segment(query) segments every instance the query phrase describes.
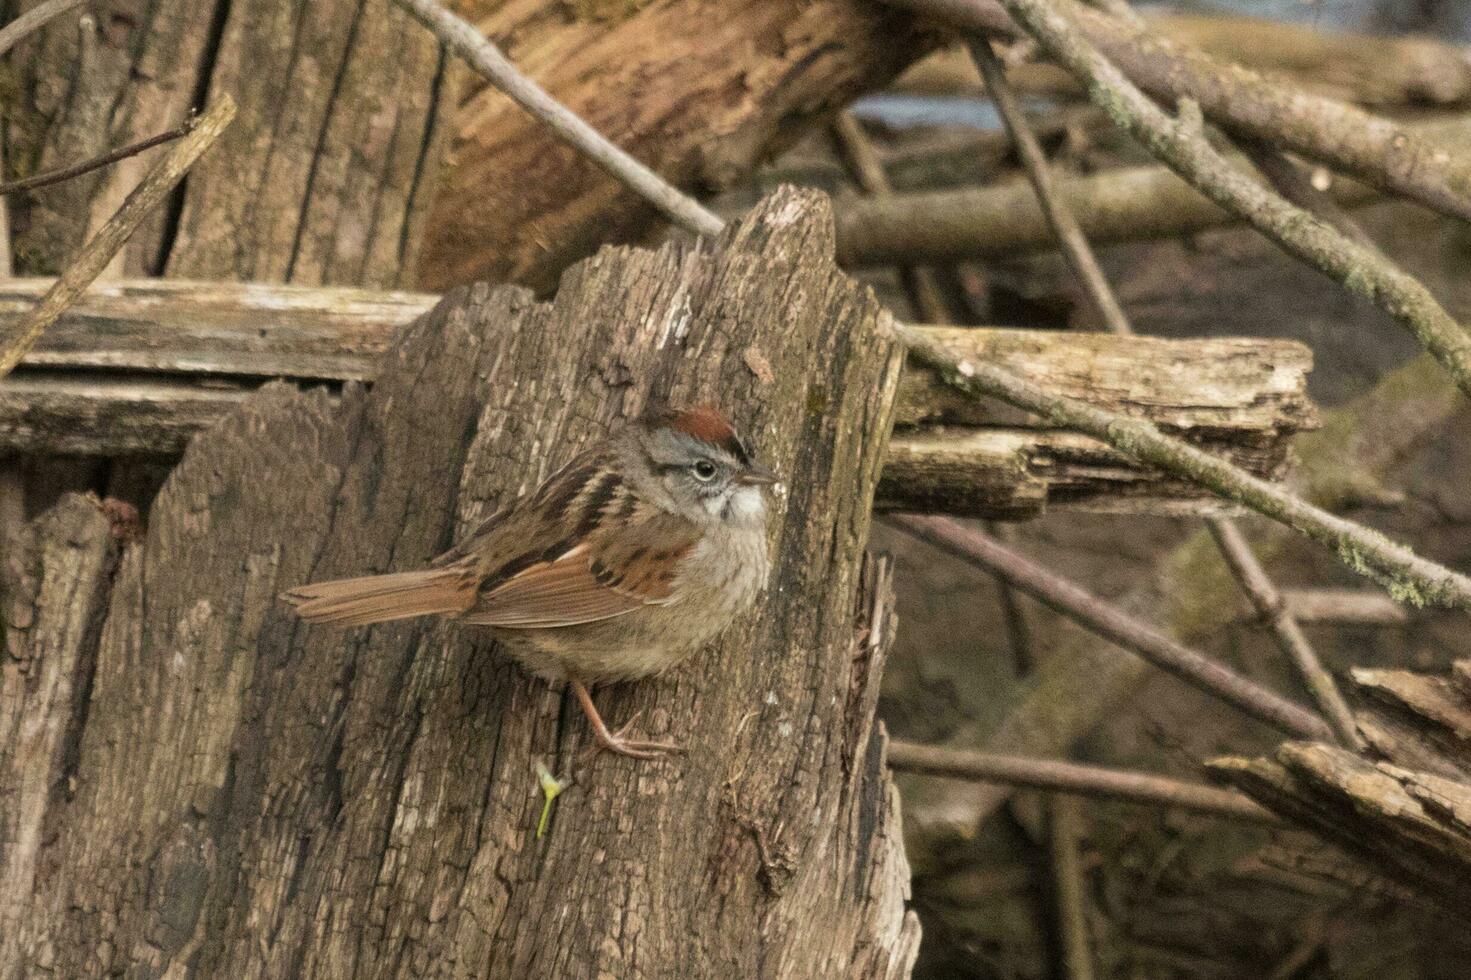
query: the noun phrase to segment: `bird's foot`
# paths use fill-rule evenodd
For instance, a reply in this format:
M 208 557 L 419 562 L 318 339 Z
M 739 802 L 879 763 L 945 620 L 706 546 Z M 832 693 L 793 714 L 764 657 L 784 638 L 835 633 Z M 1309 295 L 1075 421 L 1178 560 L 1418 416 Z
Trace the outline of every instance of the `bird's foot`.
M 615 732 L 610 732 L 596 708 L 586 687 L 582 682 L 574 678 L 568 681 L 590 724 L 596 743 L 583 754 L 581 761 L 585 764 L 603 750 L 628 757 L 647 760 L 682 751 L 680 747 L 671 743 L 626 739 L 625 734 L 637 720 L 641 712 L 636 712 L 633 718 Z
M 584 755 L 583 761 L 587 762 L 604 750 L 627 757 L 646 760 L 659 758 L 663 755 L 683 752 L 682 747 L 672 743 L 625 738 L 626 734 L 636 722 L 641 712 L 639 712 L 615 732 L 609 732 L 604 726 L 592 726 L 596 744 L 588 749 Z

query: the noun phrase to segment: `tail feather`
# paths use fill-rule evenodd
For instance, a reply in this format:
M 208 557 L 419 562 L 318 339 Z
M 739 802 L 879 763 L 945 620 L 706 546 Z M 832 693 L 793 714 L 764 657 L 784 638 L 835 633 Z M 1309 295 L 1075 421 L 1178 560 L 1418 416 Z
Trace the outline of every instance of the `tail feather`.
M 293 605 L 298 615 L 308 622 L 348 627 L 434 614 L 461 613 L 473 604 L 476 592 L 474 577 L 465 569 L 452 567 L 336 580 L 303 585 L 282 593 L 281 599 Z

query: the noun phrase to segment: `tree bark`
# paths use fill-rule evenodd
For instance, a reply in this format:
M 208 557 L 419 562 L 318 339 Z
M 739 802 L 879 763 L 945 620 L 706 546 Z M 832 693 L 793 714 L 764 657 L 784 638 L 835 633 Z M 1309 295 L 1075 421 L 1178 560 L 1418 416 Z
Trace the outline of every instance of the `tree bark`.
M 145 539 L 126 548 L 108 576 L 109 528 L 77 499 L 37 526 L 30 574 L 6 582 L 8 667 L 0 730 L 54 723 L 63 731 L 40 749 L 68 779 L 53 779 L 27 853 L 2 836 L 7 944 L 0 975 L 140 973 L 156 976 L 908 976 L 918 927 L 904 907 L 908 876 L 874 703 L 892 618 L 883 568 L 862 572 L 869 514 L 902 358 L 880 307 L 833 266 L 830 214 L 813 194 L 781 192 L 709 249 L 608 250 L 569 271 L 554 302 L 540 305 L 518 288 L 459 289 L 400 334 L 369 392 L 351 387 L 337 406 L 323 393 L 270 385 L 193 443 L 156 502 Z M 561 691 L 527 678 L 481 636 L 451 623 L 412 621 L 346 633 L 302 627 L 273 598 L 297 581 L 419 565 L 499 505 L 548 474 L 588 438 L 654 397 L 727 406 L 789 486 L 772 523 L 777 563 L 761 606 L 692 663 L 664 678 L 600 693 L 604 712 L 685 744 L 688 753 L 653 765 L 602 755 L 580 770 L 539 840 L 537 760 L 566 775 L 589 737 Z M 33 678 L 67 663 L 96 661 L 83 712 L 64 690 L 32 696 Z M 35 597 L 76 595 L 70 611 Z
M 283 375 L 308 386 L 370 380 L 395 330 L 432 306 L 435 297 L 421 294 L 245 285 L 127 281 L 96 290 L 44 337 L 16 375 L 0 381 L 0 451 L 173 456 L 199 431 L 230 411 L 265 377 Z M 1176 340 L 1009 330 L 924 328 L 962 358 L 1003 363 L 1056 390 L 1147 418 L 1267 477 L 1283 474 L 1293 433 L 1316 426 L 1316 411 L 1304 391 L 1311 355 L 1300 343 L 1229 338 Z M 979 404 L 957 393 L 926 369 L 913 366 L 902 376 L 896 422 L 878 493 L 878 507 L 1014 518 L 1035 516 L 1050 507 L 1133 512 L 1200 513 L 1220 508 L 1220 502 L 1193 486 L 1138 466 L 1093 438 L 1045 427 L 998 404 Z M 0 287 L 0 311 L 26 308 L 43 283 L 23 280 Z M 753 355 L 748 366 L 754 372 L 771 370 Z
M 940 41 L 939 32 L 921 30 L 913 15 L 861 0 L 722 0 L 655 0 L 648 2 L 513 0 L 463 0 L 460 9 L 554 96 L 628 152 L 680 187 L 724 189 L 861 93 L 880 87 Z M 448 172 L 432 214 L 419 281 L 434 291 L 481 278 L 522 282 L 539 289 L 549 288 L 562 267 L 608 241 L 635 240 L 649 229 L 654 212 L 593 164 L 569 148 L 478 79 L 457 115 Z

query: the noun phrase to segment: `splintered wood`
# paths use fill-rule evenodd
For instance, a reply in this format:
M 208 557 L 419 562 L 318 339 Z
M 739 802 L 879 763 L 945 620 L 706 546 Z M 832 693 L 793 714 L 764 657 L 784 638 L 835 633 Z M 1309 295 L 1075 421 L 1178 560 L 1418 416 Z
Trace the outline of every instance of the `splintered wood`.
M 15 375 L 0 384 L 0 452 L 177 455 L 193 434 L 228 413 L 265 378 L 282 376 L 307 386 L 371 380 L 395 333 L 433 306 L 436 297 L 411 293 L 167 281 L 131 281 L 100 285 L 46 334 Z M 1316 426 L 1316 413 L 1305 392 L 1311 352 L 1293 341 L 1229 339 L 1176 340 L 992 329 L 935 329 L 931 332 L 962 358 L 1000 363 L 1055 391 L 1150 420 L 1264 477 L 1282 476 L 1292 434 Z M 1150 470 L 1088 436 L 1047 427 L 998 403 L 978 403 L 950 389 L 925 368 L 906 370 L 899 392 L 896 429 L 883 471 L 875 505 L 884 510 L 918 510 L 1003 518 L 1031 518 L 1049 507 L 1152 513 L 1202 513 L 1224 506 L 1199 488 Z M 0 318 L 28 308 L 44 281 L 0 282 Z M 771 373 L 755 351 L 743 355 L 751 377 Z
M 1356 721 L 1370 748 L 1367 756 L 1325 743 L 1288 742 L 1267 758 L 1230 757 L 1212 762 L 1213 771 L 1289 821 L 1299 823 L 1364 861 L 1367 866 L 1433 900 L 1445 913 L 1471 919 L 1471 735 L 1471 660 L 1461 660 L 1443 678 L 1401 670 L 1354 670 L 1351 679 L 1364 703 Z

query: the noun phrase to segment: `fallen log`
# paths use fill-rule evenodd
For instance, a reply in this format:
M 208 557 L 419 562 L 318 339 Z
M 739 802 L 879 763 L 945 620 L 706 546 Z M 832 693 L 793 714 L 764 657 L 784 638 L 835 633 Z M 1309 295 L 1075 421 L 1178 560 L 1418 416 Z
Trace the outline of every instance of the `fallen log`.
M 1238 64 L 1298 88 L 1341 101 L 1385 108 L 1465 105 L 1471 99 L 1471 62 L 1463 49 L 1428 36 L 1383 37 L 1335 30 L 1329 31 L 1277 20 L 1213 13 L 1209 15 L 1144 13 L 1147 25 L 1164 37 L 1229 63 Z M 916 94 L 984 94 L 984 85 L 964 47 L 952 45 L 916 63 L 897 79 L 891 90 Z M 1081 97 L 1081 87 L 1068 72 L 1044 60 L 1013 65 L 1007 74 L 1014 87 L 1025 94 L 1048 97 Z
M 466 0 L 458 9 L 564 105 L 631 154 L 680 187 L 726 188 L 856 97 L 881 86 L 939 43 L 940 34 L 909 13 L 853 0 L 750 0 L 721 4 L 717 15 L 689 2 L 635 3 Z M 447 167 L 425 236 L 419 284 L 434 291 L 478 279 L 511 280 L 546 289 L 565 265 L 610 241 L 633 240 L 647 232 L 655 216 L 652 209 L 478 79 L 461 99 L 452 127 Z
M 1019 253 L 1055 250 L 1056 242 L 1028 182 L 1018 180 L 993 186 L 907 192 L 881 197 L 840 197 L 836 203 L 840 261 L 851 268 L 907 262 L 948 262 L 967 259 L 1012 257 Z M 1112 169 L 1088 176 L 1061 178 L 1055 182 L 1059 198 L 1075 214 L 1088 240 L 1100 244 L 1182 235 L 1240 223 L 1240 219 L 1218 207 L 1164 166 L 1136 166 Z M 1464 149 L 1471 145 L 1471 124 L 1464 115 L 1405 125 L 1407 131 L 1443 145 Z M 1319 170 L 1315 174 L 1341 206 L 1356 207 L 1379 199 L 1379 193 L 1364 184 Z
M 13 376 L 0 383 L 0 453 L 174 456 L 193 435 L 227 413 L 265 379 L 282 376 L 305 386 L 370 382 L 395 335 L 436 302 L 436 297 L 413 293 L 156 280 L 100 284 L 44 337 Z M 928 328 L 947 346 L 966 358 L 999 362 L 1071 395 L 1146 417 L 1267 477 L 1283 474 L 1291 434 L 1317 425 L 1315 411 L 1304 390 L 1311 352 L 1291 341 L 1233 339 L 1169 340 L 1017 330 Z M 979 404 L 958 395 L 927 369 L 907 370 L 901 383 L 894 436 L 878 488 L 876 506 L 883 510 L 920 510 L 1015 519 L 1035 516 L 1049 506 L 1152 513 L 1200 513 L 1221 504 L 1194 487 L 1139 466 L 1091 437 L 1041 426 L 1025 415 L 997 404 Z M 17 315 L 45 285 L 42 280 L 0 283 L 0 318 Z M 769 369 L 754 351 L 747 367 L 758 376 Z
M 978 259 L 997 259 L 1055 250 L 1057 242 L 1041 211 L 1030 184 L 1020 179 L 989 186 L 898 193 L 887 197 L 840 198 L 837 209 L 839 256 L 845 266 L 859 268 L 906 262 L 942 263 Z M 1239 219 L 1211 202 L 1171 171 L 1161 166 L 1137 166 L 1112 169 L 1088 176 L 1059 179 L 1056 183 L 1057 196 L 1076 216 L 1087 239 L 1100 245 L 1188 234 L 1241 223 Z M 1333 179 L 1329 188 L 1339 205 L 1354 207 L 1377 199 L 1376 192 L 1351 180 Z

